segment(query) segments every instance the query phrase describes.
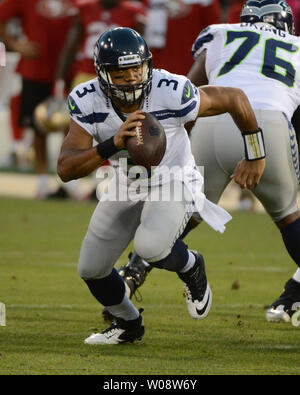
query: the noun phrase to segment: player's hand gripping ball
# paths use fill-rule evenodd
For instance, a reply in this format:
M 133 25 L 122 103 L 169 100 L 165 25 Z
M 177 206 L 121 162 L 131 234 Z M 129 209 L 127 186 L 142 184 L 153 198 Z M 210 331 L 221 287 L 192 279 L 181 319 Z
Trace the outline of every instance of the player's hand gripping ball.
M 140 128 L 136 128 L 136 136 L 129 137 L 126 141 L 126 147 L 131 158 L 135 164 L 144 166 L 148 171 L 152 169 L 150 167 L 159 165 L 165 153 L 166 147 L 166 135 L 163 127 L 154 115 L 148 113 L 144 113 L 145 117 L 141 122 L 142 124 Z

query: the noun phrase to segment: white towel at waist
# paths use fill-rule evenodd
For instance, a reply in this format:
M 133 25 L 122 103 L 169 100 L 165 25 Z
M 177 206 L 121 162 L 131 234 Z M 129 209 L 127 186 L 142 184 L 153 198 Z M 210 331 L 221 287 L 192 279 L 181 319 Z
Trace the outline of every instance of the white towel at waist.
M 158 166 L 150 179 L 138 179 L 133 181 L 129 179 L 121 168 L 116 169 L 116 176 L 110 183 L 108 189 L 108 193 L 102 200 L 109 200 L 110 191 L 114 191 L 116 187 L 122 191 L 123 201 L 126 199 L 134 201 L 145 200 L 148 198 L 151 188 L 154 190 L 168 185 L 171 180 L 176 180 L 184 183 L 191 195 L 194 203 L 194 207 L 204 221 L 216 231 L 223 233 L 225 230 L 225 224 L 232 219 L 231 215 L 224 209 L 208 200 L 202 191 L 204 180 L 196 166 L 193 157 L 185 167 L 174 167 L 170 169 L 166 166 Z M 115 187 L 110 188 L 112 181 L 115 183 Z
M 225 224 L 233 218 L 231 216 L 226 210 L 207 199 L 204 193 L 202 192 L 204 180 L 203 177 L 198 170 L 195 165 L 191 163 L 191 164 L 184 169 L 184 176 L 183 181 L 193 198 L 196 210 L 198 211 L 202 219 L 217 232 L 224 233 L 225 229 Z

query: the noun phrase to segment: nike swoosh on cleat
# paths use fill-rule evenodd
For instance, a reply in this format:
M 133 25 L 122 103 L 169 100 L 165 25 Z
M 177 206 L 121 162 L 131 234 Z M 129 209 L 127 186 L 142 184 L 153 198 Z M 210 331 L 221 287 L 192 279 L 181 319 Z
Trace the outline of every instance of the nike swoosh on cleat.
M 114 336 L 116 335 L 114 334 L 110 335 L 105 335 L 106 338 L 109 339 L 113 337 Z
M 207 301 L 203 308 L 200 310 L 196 308 L 196 311 L 199 316 L 203 315 L 205 312 L 207 308 L 207 307 L 209 304 L 211 297 L 211 291 L 209 291 L 209 295 L 208 296 Z

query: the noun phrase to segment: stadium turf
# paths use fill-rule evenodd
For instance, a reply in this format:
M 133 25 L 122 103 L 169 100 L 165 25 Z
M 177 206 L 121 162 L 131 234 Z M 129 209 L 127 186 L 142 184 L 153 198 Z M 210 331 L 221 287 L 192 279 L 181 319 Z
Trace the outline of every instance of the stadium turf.
M 84 203 L 49 201 L 42 202 L 22 199 L 0 198 L 0 302 L 6 303 L 7 313 L 6 327 L 0 327 L 0 375 L 201 375 L 228 374 L 269 375 L 300 374 L 300 329 L 288 324 L 272 324 L 265 321 L 265 307 L 278 297 L 286 280 L 292 275 L 296 268 L 285 251 L 278 231 L 266 215 L 235 212 L 223 235 L 216 233 L 204 223 L 186 238 L 189 248 L 201 251 L 205 256 L 208 276 L 213 293 L 213 305 L 209 316 L 203 321 L 191 320 L 186 309 L 182 284 L 175 274 L 154 269 L 141 289 L 142 299 L 134 300 L 135 306 L 145 308 L 143 315 L 146 327 L 146 334 L 141 342 L 116 346 L 85 346 L 82 341 L 93 331 L 106 329 L 107 325 L 101 318 L 101 308 L 89 293 L 86 286 L 77 274 L 76 265 L 81 244 L 95 203 Z M 125 264 L 131 245 L 118 261 L 118 266 Z

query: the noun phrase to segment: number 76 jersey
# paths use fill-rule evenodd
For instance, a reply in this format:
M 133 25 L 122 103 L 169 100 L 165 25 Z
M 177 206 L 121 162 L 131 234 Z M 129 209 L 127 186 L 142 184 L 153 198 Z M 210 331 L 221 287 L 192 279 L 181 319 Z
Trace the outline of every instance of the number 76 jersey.
M 289 34 L 268 24 L 260 23 L 256 24 L 243 23 L 239 24 L 227 24 L 211 25 L 201 32 L 193 45 L 192 51 L 195 59 L 206 49 L 206 74 L 211 85 L 237 87 L 244 91 L 254 109 L 278 110 L 284 112 L 290 120 L 300 101 L 300 38 Z

